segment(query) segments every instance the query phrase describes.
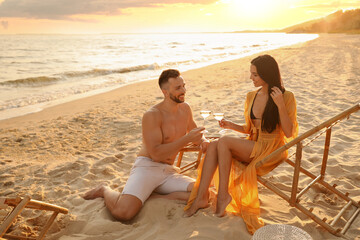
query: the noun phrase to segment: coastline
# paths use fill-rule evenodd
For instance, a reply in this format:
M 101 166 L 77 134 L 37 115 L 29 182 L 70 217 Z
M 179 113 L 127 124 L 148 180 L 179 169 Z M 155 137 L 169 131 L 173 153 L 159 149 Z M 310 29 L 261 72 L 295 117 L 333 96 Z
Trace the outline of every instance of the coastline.
M 39 66 L 30 64 L 25 62 L 16 69 L 13 65 L 9 66 L 5 64 L 4 68 L 9 68 L 8 72 L 0 76 L 0 93 L 1 97 L 0 112 L 0 120 L 7 119 L 40 111 L 49 107 L 110 91 L 117 88 L 136 82 L 140 82 L 157 78 L 165 66 L 169 68 L 177 68 L 183 72 L 192 69 L 197 69 L 217 63 L 236 59 L 263 51 L 290 45 L 300 41 L 307 41 L 317 37 L 317 34 L 290 34 L 280 33 L 276 35 L 270 34 L 235 34 L 226 36 L 223 43 L 215 43 L 221 35 L 217 34 L 212 38 L 205 36 L 197 36 L 198 40 L 191 42 L 191 37 L 187 40 L 186 36 L 181 36 L 182 40 L 168 40 L 164 45 L 164 50 L 173 52 L 165 54 L 163 61 L 155 52 L 157 41 L 152 41 L 148 47 L 152 50 L 148 53 L 139 52 L 140 48 L 129 51 L 121 57 L 124 63 L 116 64 L 119 60 L 119 56 L 112 58 L 113 63 L 99 65 L 94 58 L 87 68 L 76 65 L 66 65 L 55 74 L 51 71 L 55 66 L 46 64 L 45 59 L 33 59 Z M 102 46 L 97 39 L 93 39 L 100 47 L 99 51 L 108 54 L 114 54 L 114 46 Z M 53 56 L 59 61 L 66 61 L 66 57 L 54 50 L 49 50 L 49 57 Z M 44 43 L 39 46 L 44 52 L 48 44 Z M 84 55 L 89 54 L 83 49 L 78 49 L 79 53 Z M 39 67 L 45 69 L 36 74 L 32 73 Z M 126 46 L 119 44 L 117 51 L 122 51 Z M 135 61 L 136 56 L 142 56 L 143 60 Z M 81 39 L 74 38 L 74 44 L 78 44 Z M 29 38 L 33 43 L 42 40 Z M 74 55 L 74 49 L 71 48 L 67 50 Z M 151 38 L 160 38 L 157 34 Z M 29 77 L 23 74 L 29 71 Z M 64 39 L 53 39 L 62 42 Z M 5 52 L 5 56 L 12 54 Z M 16 72 L 23 72 L 20 76 Z M 137 41 L 130 38 L 129 41 Z M 247 41 L 250 37 L 253 41 Z M 104 39 L 106 43 L 110 39 Z M 5 80 L 11 78 L 15 80 Z M 194 48 L 195 52 L 190 51 Z
M 0 119 L 0 128 L 9 127 L 24 127 L 28 121 L 33 122 L 54 119 L 60 116 L 72 114 L 85 111 L 92 107 L 97 105 L 99 101 L 110 101 L 118 98 L 117 95 L 121 97 L 127 97 L 134 91 L 139 88 L 147 89 L 143 92 L 150 92 L 147 91 L 150 86 L 157 86 L 157 79 L 150 79 L 132 83 L 125 84 L 111 90 L 77 99 L 47 107 L 35 112 L 4 119 Z M 299 48 L 308 42 L 308 41 L 271 50 L 257 53 L 237 59 L 229 60 L 197 68 L 191 69 L 181 73 L 182 75 L 186 76 L 189 71 L 190 77 L 195 78 L 190 74 L 194 71 L 200 70 L 208 67 L 225 65 L 228 63 L 232 65 L 236 63 L 243 64 L 241 63 L 248 64 L 242 59 L 246 59 L 249 61 L 256 56 L 265 53 L 271 54 L 272 52 L 276 53 L 277 50 L 289 48 Z M 246 66 L 242 66 L 240 71 L 247 72 Z M 162 96 L 161 90 L 158 91 L 159 95 Z
M 3 167 L 0 171 L 2 182 L 0 196 L 13 196 L 30 194 L 35 199 L 57 204 L 69 209 L 70 215 L 60 216 L 47 235 L 49 239 L 186 239 L 232 239 L 236 238 L 251 239 L 241 218 L 234 216 L 219 218 L 213 216 L 210 209 L 201 210 L 192 218 L 182 218 L 183 204 L 179 202 L 156 199 L 146 202 L 144 208 L 134 220 L 128 224 L 123 224 L 114 220 L 106 209 L 102 199 L 86 201 L 80 197 L 83 193 L 102 182 L 106 182 L 112 188 L 122 190 L 141 143 L 141 115 L 151 106 L 162 100 L 162 94 L 157 84 L 157 79 L 132 84 L 104 93 L 55 106 L 36 113 L 0 121 L 0 163 Z M 335 35 L 321 34 L 318 39 L 265 52 L 273 56 L 279 64 L 285 87 L 294 93 L 297 100 L 300 134 L 360 101 L 360 73 L 357 66 L 360 49 L 357 45 L 360 36 Z M 254 90 L 248 73 L 251 60 L 260 53 L 235 60 L 232 60 L 188 71 L 182 73 L 187 85 L 186 101 L 192 108 L 195 121 L 199 124 L 203 123 L 199 112 L 203 105 L 209 108 L 220 107 L 224 109 L 225 117 L 239 123 L 243 122 L 243 105 L 247 91 Z M 356 113 L 348 120 L 341 123 L 334 131 L 328 165 L 328 179 L 330 184 L 339 183 L 345 186 L 339 188 L 350 193 L 354 200 L 359 201 L 360 191 L 359 177 L 360 167 L 358 162 L 360 158 L 359 127 L 360 114 Z M 315 239 L 342 239 L 332 235 L 296 210 L 292 208 L 282 199 L 259 184 L 259 196 L 261 204 L 261 216 L 266 224 L 290 224 L 304 229 Z M 321 213 L 325 216 L 330 216 L 342 207 L 340 201 L 318 189 L 313 189 L 306 197 L 306 202 L 314 202 Z M 321 141 L 304 150 L 304 167 L 315 172 L 322 157 L 317 153 L 324 147 Z M 291 185 L 292 173 L 286 166 L 281 165 L 267 176 L 286 190 L 286 185 Z M 359 216 L 348 233 L 349 238 L 359 239 L 360 231 L 360 221 Z M 220 130 L 215 120 L 209 119 L 206 126 L 212 135 Z M 30 228 L 23 230 L 30 235 L 35 232 L 36 221 L 24 223 Z M 327 210 L 324 203 L 330 204 L 333 209 Z M 197 174 L 193 171 L 188 174 L 194 178 Z M 300 185 L 307 181 L 301 179 Z M 43 216 L 35 216 L 41 220 Z

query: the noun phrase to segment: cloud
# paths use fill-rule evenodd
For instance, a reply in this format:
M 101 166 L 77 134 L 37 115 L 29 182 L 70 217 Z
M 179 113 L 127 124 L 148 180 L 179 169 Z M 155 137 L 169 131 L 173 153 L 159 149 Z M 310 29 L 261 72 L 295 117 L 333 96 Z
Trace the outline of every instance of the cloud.
M 5 29 L 7 29 L 9 25 L 9 22 L 7 21 L 2 21 L 0 22 L 2 27 Z
M 351 7 L 360 7 L 360 2 L 358 1 L 354 2 L 350 2 L 342 3 L 345 1 L 335 1 L 331 2 L 324 3 L 311 5 L 296 6 L 300 8 L 315 9 L 325 8 L 330 9 L 337 9 Z
M 179 3 L 200 4 L 208 4 L 216 2 L 218 0 L 3 0 L 3 2 L 0 1 L 0 17 L 19 17 L 26 18 L 49 19 L 69 19 L 72 15 L 81 14 L 117 15 L 121 13 L 121 9 L 129 8 L 148 7 L 156 7 L 162 4 L 175 4 Z

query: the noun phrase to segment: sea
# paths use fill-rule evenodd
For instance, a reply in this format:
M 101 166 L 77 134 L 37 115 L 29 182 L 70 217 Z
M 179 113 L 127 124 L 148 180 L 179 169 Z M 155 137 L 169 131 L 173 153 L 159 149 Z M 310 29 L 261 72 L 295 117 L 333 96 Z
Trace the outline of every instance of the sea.
M 164 69 L 175 68 L 184 71 L 242 57 L 264 51 L 308 41 L 317 38 L 317 34 L 256 33 L 255 33 L 159 33 L 155 34 L 109 34 L 87 35 L 0 35 L 0 120 L 40 111 L 45 108 L 66 102 L 105 92 L 130 84 L 157 78 Z

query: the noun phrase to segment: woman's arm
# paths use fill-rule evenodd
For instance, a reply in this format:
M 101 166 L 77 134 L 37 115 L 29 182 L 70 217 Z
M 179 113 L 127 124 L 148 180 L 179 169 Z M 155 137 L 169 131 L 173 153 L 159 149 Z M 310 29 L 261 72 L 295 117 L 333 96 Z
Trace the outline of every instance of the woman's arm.
M 230 121 L 224 119 L 220 121 L 219 122 L 220 127 L 227 129 L 231 129 L 242 133 L 245 133 L 245 129 L 244 126 L 236 124 Z
M 278 108 L 280 119 L 280 125 L 286 137 L 291 137 L 293 132 L 293 124 L 287 112 L 287 111 L 284 100 L 283 94 L 279 88 L 273 86 L 271 96 Z

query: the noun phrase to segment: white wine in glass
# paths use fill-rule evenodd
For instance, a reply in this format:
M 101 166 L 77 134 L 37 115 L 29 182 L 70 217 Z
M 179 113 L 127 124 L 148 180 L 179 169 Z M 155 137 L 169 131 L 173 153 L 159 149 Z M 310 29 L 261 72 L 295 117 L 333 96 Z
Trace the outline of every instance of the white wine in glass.
M 221 121 L 224 117 L 224 113 L 214 113 L 213 115 L 216 120 Z M 227 129 L 222 129 L 224 130 L 220 130 L 219 133 L 221 134 L 225 134 L 227 131 Z
M 200 114 L 203 118 L 204 119 L 203 126 L 205 129 L 205 119 L 211 115 L 211 111 L 206 110 L 202 110 L 201 109 Z M 209 131 L 205 130 L 204 129 L 203 133 L 207 133 Z
M 221 121 L 224 117 L 224 113 L 213 113 L 214 118 L 218 121 Z

